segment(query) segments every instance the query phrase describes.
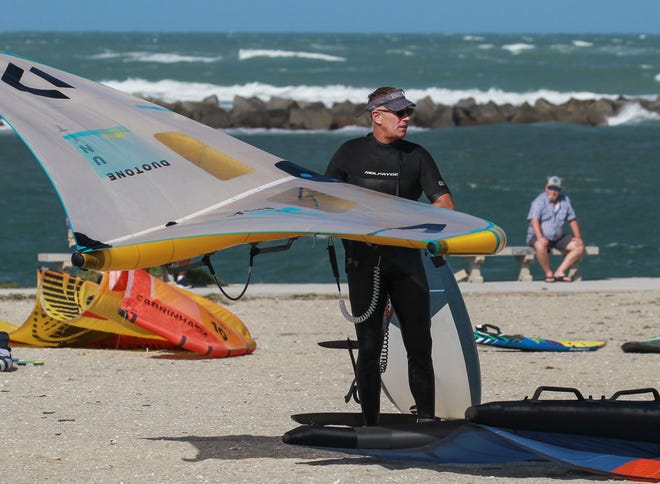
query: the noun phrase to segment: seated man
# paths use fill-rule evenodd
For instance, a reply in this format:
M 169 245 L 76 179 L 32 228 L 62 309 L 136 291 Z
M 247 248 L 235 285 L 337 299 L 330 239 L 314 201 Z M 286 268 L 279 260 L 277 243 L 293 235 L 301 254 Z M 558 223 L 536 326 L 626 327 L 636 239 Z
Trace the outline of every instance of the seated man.
M 545 282 L 572 282 L 567 273 L 568 269 L 581 258 L 584 252 L 584 244 L 581 237 L 579 225 L 568 196 L 562 194 L 562 180 L 556 176 L 551 176 L 547 181 L 544 192 L 540 194 L 532 201 L 528 216 L 529 225 L 527 235 L 527 244 L 535 249 L 537 259 L 545 274 Z M 566 253 L 564 259 L 554 272 L 550 268 L 549 252 L 553 247 Z M 568 223 L 574 236 L 564 232 L 564 223 Z

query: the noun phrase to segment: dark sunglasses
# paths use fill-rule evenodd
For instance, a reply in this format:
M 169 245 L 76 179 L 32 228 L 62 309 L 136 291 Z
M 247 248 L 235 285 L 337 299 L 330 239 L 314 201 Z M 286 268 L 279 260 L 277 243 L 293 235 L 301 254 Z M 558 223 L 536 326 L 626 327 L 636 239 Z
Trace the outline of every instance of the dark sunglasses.
M 386 112 L 394 114 L 399 118 L 402 118 L 406 116 L 411 116 L 414 112 L 414 108 L 409 107 L 398 111 L 394 111 L 387 109 L 377 110 L 380 112 Z
M 548 190 L 556 192 L 560 192 L 561 190 L 561 188 L 554 186 L 551 186 L 547 187 Z

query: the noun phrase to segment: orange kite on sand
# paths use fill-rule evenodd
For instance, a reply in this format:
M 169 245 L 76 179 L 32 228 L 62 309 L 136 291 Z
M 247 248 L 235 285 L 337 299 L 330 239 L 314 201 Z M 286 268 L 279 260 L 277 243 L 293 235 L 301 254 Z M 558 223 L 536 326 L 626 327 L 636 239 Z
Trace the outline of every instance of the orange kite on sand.
M 191 292 L 169 285 L 141 270 L 105 272 L 99 284 L 64 273 L 41 268 L 37 273 L 38 279 L 37 295 L 34 308 L 23 324 L 19 326 L 0 321 L 0 330 L 8 331 L 12 344 L 42 347 L 101 347 L 123 349 L 185 349 L 203 356 L 216 358 L 241 355 L 253 352 L 257 346 L 247 328 L 238 317 L 225 308 Z

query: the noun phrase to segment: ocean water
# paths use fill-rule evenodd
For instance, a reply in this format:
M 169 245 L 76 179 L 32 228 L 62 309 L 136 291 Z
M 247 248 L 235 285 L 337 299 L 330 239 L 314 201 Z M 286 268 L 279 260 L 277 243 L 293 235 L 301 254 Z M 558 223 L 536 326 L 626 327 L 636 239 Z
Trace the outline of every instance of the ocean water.
M 173 100 L 199 100 L 215 94 L 223 107 L 230 107 L 234 96 L 290 97 L 302 101 L 363 102 L 369 92 L 380 85 L 402 86 L 413 100 L 429 96 L 437 103 L 451 104 L 470 96 L 481 102 L 521 104 L 543 98 L 558 104 L 572 97 L 584 99 L 624 96 L 655 99 L 660 88 L 660 36 L 548 35 L 493 35 L 215 34 L 31 33 L 0 33 L 0 49 L 61 68 L 127 92 Z M 524 245 L 528 204 L 543 188 L 545 177 L 557 174 L 565 179 L 566 192 L 571 198 L 587 244 L 600 246 L 601 256 L 587 257 L 580 267 L 585 279 L 660 275 L 660 198 L 657 187 L 660 182 L 660 118 L 635 105 L 600 128 L 563 124 L 503 125 L 409 131 L 408 138 L 425 146 L 432 153 L 453 193 L 459 210 L 491 220 L 506 230 L 510 245 Z M 0 130 L 0 213 L 4 228 L 0 244 L 0 281 L 34 286 L 37 252 L 66 252 L 65 214 L 45 174 L 17 136 L 6 128 Z M 328 132 L 241 130 L 229 132 L 245 141 L 321 173 L 336 148 L 345 140 L 367 133 L 357 127 Z M 326 252 L 327 239 L 297 240 L 290 251 L 256 257 L 253 278 L 256 282 L 333 282 Z M 240 246 L 214 256 L 216 270 L 224 280 L 237 283 L 245 279 L 249 249 Z M 517 270 L 512 258 L 489 258 L 482 268 L 486 280 L 514 280 Z M 464 267 L 461 258 L 450 258 L 454 268 Z M 532 271 L 541 278 L 538 265 Z

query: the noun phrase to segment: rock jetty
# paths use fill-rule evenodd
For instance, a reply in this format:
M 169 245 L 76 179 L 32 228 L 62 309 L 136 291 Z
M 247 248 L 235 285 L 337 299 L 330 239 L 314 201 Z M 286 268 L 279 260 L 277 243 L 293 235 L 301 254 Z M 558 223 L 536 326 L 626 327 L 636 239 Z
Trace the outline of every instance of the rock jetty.
M 554 104 L 542 98 L 531 104 L 527 103 L 517 106 L 506 104 L 499 105 L 492 102 L 481 104 L 470 98 L 464 99 L 452 106 L 436 104 L 429 96 L 419 100 L 411 124 L 418 127 L 437 128 L 509 123 L 516 124 L 551 122 L 571 123 L 590 126 L 607 125 L 608 119 L 618 115 L 626 108 L 640 106 L 651 113 L 660 114 L 660 95 L 655 100 L 621 97 L 614 99 L 603 98 L 590 100 L 580 100 L 572 98 L 561 104 Z M 331 130 L 351 126 L 371 126 L 363 103 L 341 102 L 328 107 L 320 102 L 301 102 L 289 99 L 274 97 L 267 101 L 254 97 L 246 98 L 235 95 L 231 110 L 221 109 L 216 96 L 211 96 L 199 102 L 179 101 L 170 103 L 155 99 L 150 99 L 155 103 L 214 128 L 256 128 L 298 130 Z

